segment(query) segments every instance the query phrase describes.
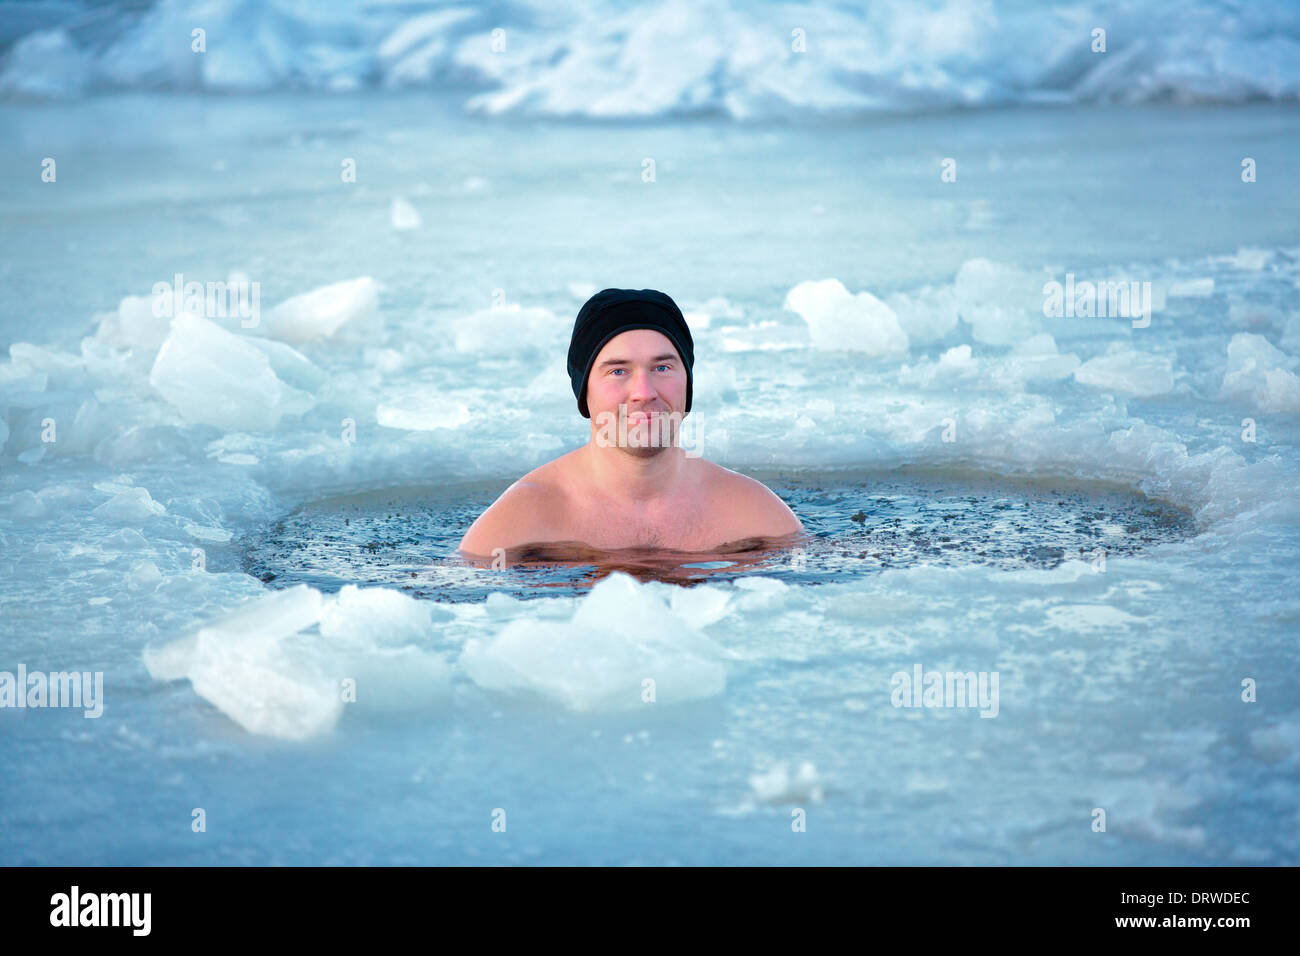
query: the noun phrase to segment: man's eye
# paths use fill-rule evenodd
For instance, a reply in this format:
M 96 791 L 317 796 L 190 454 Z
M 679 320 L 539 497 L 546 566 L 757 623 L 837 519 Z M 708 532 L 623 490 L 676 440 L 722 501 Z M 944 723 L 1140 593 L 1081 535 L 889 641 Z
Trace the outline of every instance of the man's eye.
M 665 364 L 661 364 L 655 368 L 660 369 L 668 370 L 669 366 Z
M 620 368 L 616 368 L 611 370 L 611 374 L 616 374 L 625 371 L 625 369 Z

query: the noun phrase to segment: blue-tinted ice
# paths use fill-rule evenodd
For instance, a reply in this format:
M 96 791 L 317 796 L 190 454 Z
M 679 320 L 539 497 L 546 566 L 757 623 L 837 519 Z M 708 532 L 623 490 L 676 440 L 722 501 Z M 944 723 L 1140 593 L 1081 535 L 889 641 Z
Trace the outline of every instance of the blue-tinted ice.
M 493 112 L 497 94 L 536 80 L 554 106 L 591 100 L 544 56 L 466 115 L 464 94 L 378 87 L 417 70 L 422 46 L 408 35 L 390 63 L 357 42 L 355 62 L 284 30 L 284 76 L 264 73 L 257 97 L 105 91 L 106 75 L 131 88 L 160 76 L 130 43 L 109 63 L 83 64 L 47 35 L 22 75 L 103 93 L 90 99 L 0 104 L 0 442 L 0 668 L 103 671 L 105 711 L 0 710 L 0 863 L 1289 863 L 1300 861 L 1300 659 L 1296 650 L 1300 450 L 1300 202 L 1292 21 L 1223 10 L 1160 5 L 1149 58 L 1089 80 L 1089 53 L 1027 63 L 1019 54 L 1034 22 L 1027 4 L 1001 8 L 997 45 L 935 51 L 909 46 L 872 81 L 884 106 L 1022 103 L 1022 108 L 844 119 L 834 101 L 861 79 L 832 67 L 806 76 L 824 100 L 793 112 L 744 72 L 667 84 L 648 121 L 550 122 L 546 98 Z M 688 567 L 692 584 L 541 570 L 479 571 L 448 559 L 455 531 L 505 483 L 586 440 L 561 363 L 573 312 L 594 289 L 631 284 L 668 290 L 685 309 L 697 342 L 695 414 L 704 456 L 768 480 L 794 503 L 815 535 L 802 554 L 769 554 L 757 567 Z M 260 281 L 262 323 L 155 321 L 150 290 L 178 273 L 200 282 Z M 1152 319 L 1044 316 L 1044 284 L 1067 278 L 1151 282 Z M 930 671 L 999 675 L 998 710 L 894 706 L 896 675 Z M 457 501 L 383 519 L 373 495 L 415 487 Z M 624 110 L 637 76 L 609 78 L 608 63 L 584 75 Z M 716 113 L 751 109 L 743 121 L 679 117 L 697 95 Z M 372 497 L 352 530 L 339 500 Z M 1227 109 L 1195 101 L 1228 95 L 1265 100 Z M 808 810 L 807 833 L 791 833 L 791 808 Z M 41 158 L 57 158 L 58 182 L 41 182 Z M 207 810 L 207 833 L 190 830 L 194 807 Z M 508 832 L 491 832 L 496 807 L 508 810 Z

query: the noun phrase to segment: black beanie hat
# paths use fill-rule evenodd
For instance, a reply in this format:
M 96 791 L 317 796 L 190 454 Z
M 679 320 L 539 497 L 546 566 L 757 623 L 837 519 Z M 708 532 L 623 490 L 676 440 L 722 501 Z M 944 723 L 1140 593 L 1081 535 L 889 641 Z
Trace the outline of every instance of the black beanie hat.
M 693 340 L 681 311 L 668 295 L 652 289 L 634 290 L 607 288 L 593 295 L 581 308 L 576 319 L 567 358 L 567 368 L 580 413 L 590 419 L 586 398 L 586 384 L 596 357 L 607 342 L 620 333 L 634 329 L 652 329 L 660 332 L 671 340 L 686 368 L 687 382 L 685 413 L 691 410 L 693 378 Z

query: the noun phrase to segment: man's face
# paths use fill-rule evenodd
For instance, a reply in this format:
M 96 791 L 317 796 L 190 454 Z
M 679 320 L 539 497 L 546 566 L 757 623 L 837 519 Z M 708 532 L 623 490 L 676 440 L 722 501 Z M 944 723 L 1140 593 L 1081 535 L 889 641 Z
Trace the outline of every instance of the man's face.
M 615 335 L 598 353 L 587 383 L 587 405 L 594 427 L 613 425 L 613 429 L 605 434 L 619 434 L 619 405 L 625 406 L 626 441 L 610 442 L 640 456 L 656 455 L 671 445 L 686 404 L 687 371 L 671 340 L 653 329 L 635 329 Z

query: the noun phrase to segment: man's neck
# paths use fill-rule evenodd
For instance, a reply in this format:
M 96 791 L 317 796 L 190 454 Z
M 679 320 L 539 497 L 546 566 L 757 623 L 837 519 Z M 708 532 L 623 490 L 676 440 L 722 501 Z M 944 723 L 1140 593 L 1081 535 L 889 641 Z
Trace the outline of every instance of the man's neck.
M 611 497 L 626 500 L 629 504 L 642 503 L 672 496 L 684 476 L 685 452 L 680 446 L 669 447 L 652 456 L 639 457 L 617 447 L 599 445 L 593 438 L 585 447 L 588 468 L 593 482 L 600 491 Z

